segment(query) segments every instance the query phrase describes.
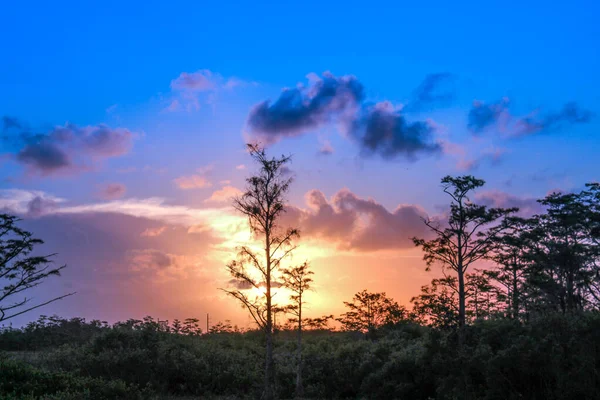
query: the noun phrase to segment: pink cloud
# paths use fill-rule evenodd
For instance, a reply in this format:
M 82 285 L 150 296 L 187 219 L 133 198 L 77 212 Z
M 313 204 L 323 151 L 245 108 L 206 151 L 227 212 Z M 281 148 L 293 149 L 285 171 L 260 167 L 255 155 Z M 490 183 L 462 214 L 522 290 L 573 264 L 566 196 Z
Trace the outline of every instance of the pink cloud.
M 230 202 L 232 198 L 241 194 L 242 194 L 242 191 L 234 187 L 230 186 L 226 186 L 212 193 L 210 197 L 203 202 L 208 203 L 221 203 Z

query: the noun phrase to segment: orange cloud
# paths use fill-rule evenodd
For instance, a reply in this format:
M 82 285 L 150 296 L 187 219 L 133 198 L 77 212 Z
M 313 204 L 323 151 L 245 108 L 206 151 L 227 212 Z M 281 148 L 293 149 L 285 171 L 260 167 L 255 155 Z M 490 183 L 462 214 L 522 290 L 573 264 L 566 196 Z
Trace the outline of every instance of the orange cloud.
M 197 169 L 197 174 L 185 176 L 178 177 L 174 181 L 179 188 L 183 190 L 198 189 L 207 188 L 212 186 L 212 183 L 207 176 L 210 171 L 212 171 L 213 167 L 212 165 L 208 165 Z
M 232 198 L 241 194 L 242 194 L 242 191 L 234 187 L 230 186 L 224 186 L 223 188 L 216 191 L 212 193 L 209 199 L 204 200 L 205 203 L 223 203 L 230 202 Z

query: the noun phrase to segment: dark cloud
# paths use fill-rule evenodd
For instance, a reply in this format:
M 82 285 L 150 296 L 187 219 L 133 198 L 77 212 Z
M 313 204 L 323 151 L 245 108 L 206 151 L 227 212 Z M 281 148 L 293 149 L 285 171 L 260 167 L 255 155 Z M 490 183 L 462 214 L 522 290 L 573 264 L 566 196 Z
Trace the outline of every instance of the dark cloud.
M 14 128 L 9 136 L 5 136 L 4 139 L 16 161 L 26 167 L 30 174 L 47 175 L 78 172 L 90 169 L 94 164 L 107 158 L 120 156 L 125 154 L 130 150 L 133 139 L 133 133 L 126 129 L 120 128 L 114 129 L 104 125 L 82 127 L 72 124 L 54 127 L 45 133 L 34 134 L 25 129 L 23 124 L 12 118 L 5 117 L 3 124 L 6 129 L 8 119 L 10 127 Z
M 349 136 L 357 141 L 364 155 L 376 154 L 386 159 L 403 158 L 412 161 L 416 159 L 418 155 L 442 152 L 442 146 L 431 139 L 434 129 L 429 123 L 421 121 L 410 122 L 388 102 L 382 102 L 365 108 L 361 116 L 349 124 Z
M 541 114 L 537 111 L 531 113 L 527 116 L 523 117 L 515 117 L 508 112 L 509 102 L 506 98 L 497 103 L 487 104 L 479 101 L 475 101 L 468 115 L 468 128 L 474 134 L 480 134 L 490 128 L 494 128 L 505 133 L 508 136 L 516 137 L 560 130 L 567 125 L 584 124 L 589 123 L 592 119 L 594 115 L 591 111 L 581 108 L 577 103 L 573 102 L 566 103 L 560 111 Z
M 505 98 L 498 102 L 489 104 L 479 101 L 474 101 L 471 109 L 468 115 L 468 129 L 474 134 L 479 134 L 481 133 L 490 127 L 497 125 L 503 115 L 507 113 L 509 102 L 508 98 Z
M 251 110 L 247 123 L 250 133 L 267 144 L 274 143 L 286 137 L 294 137 L 300 135 L 308 130 L 317 128 L 331 121 L 342 114 L 351 111 L 360 105 L 364 98 L 364 87 L 354 76 L 337 77 L 329 73 L 325 73 L 319 78 L 313 78 L 309 86 L 298 87 L 284 90 L 275 102 L 265 101 L 257 105 Z
M 48 214 L 54 211 L 59 207 L 56 201 L 52 199 L 45 198 L 41 196 L 35 196 L 27 205 L 27 209 L 26 216 L 31 217 L 40 217 L 44 215 Z
M 575 102 L 569 102 L 563 106 L 561 111 L 547 114 L 539 118 L 532 116 L 524 117 L 517 120 L 513 134 L 515 136 L 524 136 L 542 132 L 548 132 L 560 129 L 565 125 L 586 124 L 592 120 L 593 114 L 591 111 L 583 109 Z
M 117 199 L 125 195 L 126 191 L 126 185 L 119 183 L 112 183 L 105 185 L 101 188 L 100 192 L 100 196 L 106 200 L 110 200 Z
M 171 257 L 163 251 L 154 249 L 130 250 L 128 256 L 131 270 L 138 272 L 150 270 L 161 270 L 169 267 L 174 263 Z
M 21 129 L 22 127 L 18 119 L 11 117 L 7 116 L 3 116 L 2 119 L 2 132 L 7 131 L 14 128 L 15 129 Z
M 312 190 L 306 194 L 307 210 L 289 207 L 285 217 L 286 226 L 298 226 L 303 238 L 329 241 L 344 250 L 371 251 L 408 248 L 412 248 L 413 244 L 410 238 L 414 236 L 425 237 L 427 233 L 422 218 L 428 216 L 423 209 L 414 205 L 399 205 L 395 210 L 390 212 L 382 205 L 371 199 L 362 199 L 347 189 L 343 189 L 334 195 L 330 202 L 319 190 Z
M 71 166 L 71 161 L 69 155 L 62 149 L 51 141 L 51 139 L 42 135 L 37 135 L 26 140 L 26 144 L 16 155 L 16 159 L 21 163 L 33 170 L 39 171 L 43 174 L 50 174 L 58 170 L 67 168 Z
M 414 92 L 412 101 L 405 107 L 405 111 L 413 111 L 417 112 L 441 106 L 446 106 L 452 103 L 455 98 L 455 93 L 454 88 L 449 87 L 456 77 L 452 74 L 448 73 L 437 73 L 427 75 L 423 81 Z

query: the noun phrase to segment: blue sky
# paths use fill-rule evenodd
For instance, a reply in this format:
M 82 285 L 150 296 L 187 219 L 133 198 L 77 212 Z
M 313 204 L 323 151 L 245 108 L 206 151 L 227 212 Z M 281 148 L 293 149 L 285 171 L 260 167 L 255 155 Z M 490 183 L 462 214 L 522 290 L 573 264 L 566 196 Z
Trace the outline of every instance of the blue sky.
M 596 22 L 600 6 L 594 1 L 548 2 L 355 2 L 178 2 L 37 2 L 4 4 L 0 32 L 3 54 L 0 70 L 0 115 L 18 120 L 21 127 L 3 131 L 0 183 L 5 205 L 21 204 L 20 212 L 27 213 L 26 202 L 39 195 L 56 204 L 45 214 L 27 220 L 31 227 L 48 233 L 48 218 L 58 218 L 55 210 L 70 206 L 69 214 L 93 214 L 99 204 L 161 198 L 169 205 L 196 209 L 219 208 L 206 199 L 223 188 L 242 189 L 249 170 L 236 167 L 248 164 L 243 142 L 258 135 L 273 142 L 268 148 L 275 153 L 292 153 L 296 181 L 289 198 L 294 207 L 306 207 L 304 195 L 316 189 L 330 199 L 345 187 L 359 199 L 370 199 L 391 212 L 400 204 L 414 204 L 433 214 L 445 200 L 437 185 L 441 176 L 469 173 L 488 180 L 487 191 L 499 202 L 529 201 L 554 189 L 573 190 L 597 178 L 597 165 L 600 100 L 600 25 Z M 293 127 L 286 133 L 266 132 L 248 122 L 256 106 L 269 99 L 272 107 L 284 89 L 304 85 L 300 92 L 306 101 L 318 85 L 310 73 L 326 80 L 328 70 L 334 84 L 344 88 L 346 76 L 354 76 L 365 94 L 339 110 L 330 104 L 307 115 L 309 127 Z M 417 137 L 413 157 L 403 157 L 407 138 L 393 145 L 394 156 L 364 155 L 369 120 L 385 105 L 383 115 L 393 121 L 422 122 L 432 137 Z M 32 159 L 23 156 L 31 134 L 46 134 L 68 123 L 85 130 L 72 130 L 73 142 L 59 143 L 77 165 L 52 169 L 32 169 Z M 452 100 L 409 112 L 417 89 L 430 74 L 445 74 Z M 477 99 L 496 116 L 480 133 L 469 129 L 469 116 Z M 104 149 L 82 137 L 105 124 L 117 142 Z M 97 276 L 73 272 L 66 276 L 71 285 L 86 287 Z M 183 190 L 177 181 L 197 175 L 211 183 Z M 207 78 L 210 89 L 177 85 L 186 74 L 197 80 Z M 51 243 L 62 249 L 61 260 L 83 262 L 57 239 Z M 147 247 L 168 253 L 175 261 L 182 251 L 156 242 Z M 113 262 L 127 270 L 132 253 L 124 251 Z M 356 132 L 345 126 L 347 111 L 362 130 Z M 264 109 L 269 122 L 280 116 L 278 108 Z M 83 314 L 86 310 L 67 303 L 66 312 Z M 317 154 L 325 146 L 332 147 L 332 155 Z M 127 213 L 119 206 L 111 206 L 112 213 Z M 339 291 L 350 298 L 353 286 Z M 137 240 L 132 251 L 145 250 Z M 144 216 L 165 223 L 164 217 Z M 525 122 L 530 131 L 519 131 Z M 390 260 L 409 250 L 401 249 Z M 93 304 L 94 294 L 86 294 Z

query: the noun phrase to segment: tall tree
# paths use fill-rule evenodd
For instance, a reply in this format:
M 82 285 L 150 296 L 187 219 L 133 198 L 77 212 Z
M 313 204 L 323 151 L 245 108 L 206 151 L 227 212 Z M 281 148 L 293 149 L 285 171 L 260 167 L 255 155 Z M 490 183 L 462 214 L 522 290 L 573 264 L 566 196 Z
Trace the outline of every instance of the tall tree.
M 405 308 L 390 298 L 386 296 L 385 292 L 373 293 L 364 290 L 355 294 L 352 302 L 344 302 L 349 311 L 341 315 L 337 320 L 341 323 L 344 330 L 365 332 L 370 335 L 377 329 L 385 325 L 395 324 L 404 321 L 408 319 L 408 314 Z
M 43 244 L 42 240 L 33 237 L 31 233 L 22 229 L 17 226 L 18 218 L 7 214 L 0 214 L 0 322 L 10 319 L 74 294 L 70 293 L 36 304 L 31 304 L 31 298 L 27 297 L 25 292 L 38 286 L 51 276 L 59 276 L 61 271 L 67 266 L 54 267 L 51 258 L 55 255 L 35 256 L 31 255 L 35 246 Z
M 264 398 L 269 400 L 274 398 L 273 321 L 274 304 L 272 290 L 277 284 L 277 277 L 282 261 L 296 248 L 292 241 L 299 236 L 298 230 L 293 228 L 284 228 L 279 225 L 280 218 L 285 211 L 285 197 L 293 178 L 286 178 L 284 166 L 290 161 L 290 157 L 269 158 L 263 147 L 251 143 L 247 147 L 251 157 L 259 167 L 258 173 L 248 178 L 246 191 L 234 199 L 234 208 L 248 218 L 250 228 L 256 239 L 262 242 L 258 251 L 249 246 L 243 246 L 239 248 L 237 259 L 226 265 L 236 289 L 223 289 L 227 293 L 241 302 L 258 326 L 264 330 L 266 343 Z
M 541 205 L 546 206 L 546 212 L 535 217 L 537 224 L 536 230 L 537 234 L 536 240 L 538 252 L 534 258 L 538 281 L 545 284 L 540 286 L 551 301 L 563 312 L 571 312 L 584 309 L 588 303 L 593 292 L 589 288 L 598 273 L 596 263 L 598 256 L 598 247 L 594 239 L 594 226 L 593 221 L 595 217 L 591 204 L 587 203 L 584 197 L 586 193 L 553 193 L 540 200 Z
M 288 311 L 294 315 L 297 323 L 297 362 L 296 385 L 296 397 L 301 398 L 303 395 L 302 372 L 303 363 L 302 352 L 302 337 L 303 321 L 302 312 L 304 303 L 303 296 L 306 290 L 310 290 L 313 282 L 311 275 L 315 274 L 310 269 L 310 265 L 306 261 L 302 265 L 289 269 L 284 269 L 282 272 L 283 285 L 293 292 L 290 297 L 292 304 L 288 307 Z
M 488 208 L 483 205 L 478 205 L 470 201 L 469 194 L 484 185 L 484 181 L 469 175 L 457 177 L 446 176 L 442 179 L 443 191 L 451 197 L 450 210 L 446 227 L 436 220 L 424 219 L 425 223 L 435 235 L 435 239 L 427 240 L 420 238 L 413 238 L 415 245 L 422 248 L 427 268 L 436 263 L 440 263 L 443 269 L 449 268 L 455 272 L 458 280 L 458 295 L 459 303 L 458 318 L 459 328 L 465 327 L 466 318 L 465 272 L 475 262 L 487 256 L 491 249 L 495 237 L 507 228 L 506 217 L 519 210 L 515 208 L 506 209 L 500 208 Z
M 535 238 L 532 229 L 533 220 L 524 219 L 517 217 L 513 217 L 509 228 L 495 237 L 492 252 L 486 257 L 496 263 L 496 268 L 490 271 L 486 271 L 486 275 L 499 284 L 504 290 L 507 309 L 507 314 L 513 319 L 518 319 L 522 312 L 527 293 L 526 284 L 531 259 L 530 254 Z

